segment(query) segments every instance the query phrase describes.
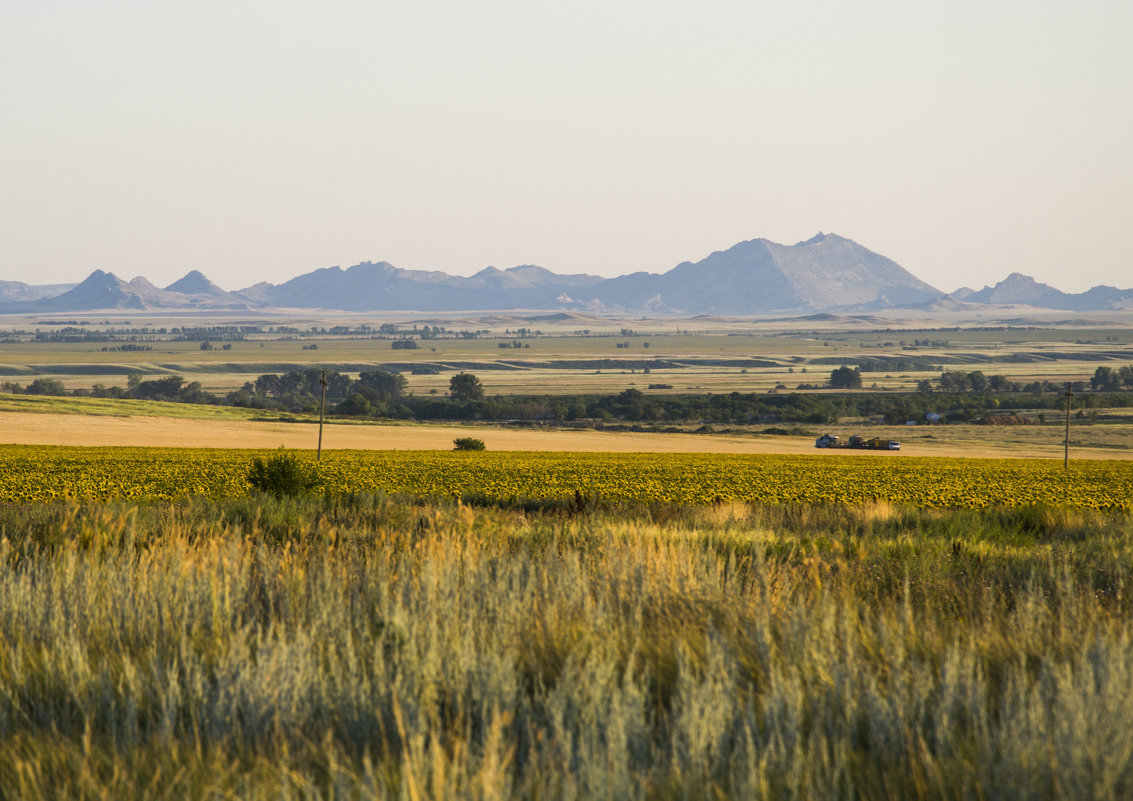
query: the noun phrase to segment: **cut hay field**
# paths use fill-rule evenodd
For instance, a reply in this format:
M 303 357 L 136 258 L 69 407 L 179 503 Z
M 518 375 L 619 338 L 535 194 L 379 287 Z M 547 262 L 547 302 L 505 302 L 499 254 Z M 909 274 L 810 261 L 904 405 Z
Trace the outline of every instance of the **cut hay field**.
M 101 414 L 11 411 L 0 410 L 0 444 L 169 447 L 314 449 L 318 441 L 318 424 L 302 417 L 291 421 L 256 419 L 250 410 L 138 401 L 132 415 L 113 405 L 132 403 L 107 400 Z M 775 454 L 819 454 L 812 436 L 787 436 L 755 433 L 764 427 L 752 427 L 753 433 L 706 434 L 609 431 L 547 427 L 518 427 L 456 424 L 360 423 L 336 421 L 324 426 L 323 449 L 450 450 L 456 437 L 472 436 L 485 441 L 489 450 L 518 451 L 762 453 Z M 964 457 L 1062 459 L 1064 430 L 1057 426 L 990 426 L 956 425 L 932 427 L 842 425 L 835 428 L 845 435 L 860 433 L 902 441 L 901 452 L 838 451 L 864 458 L 897 459 L 912 455 Z M 1133 425 L 1096 423 L 1073 427 L 1071 458 L 1133 460 Z

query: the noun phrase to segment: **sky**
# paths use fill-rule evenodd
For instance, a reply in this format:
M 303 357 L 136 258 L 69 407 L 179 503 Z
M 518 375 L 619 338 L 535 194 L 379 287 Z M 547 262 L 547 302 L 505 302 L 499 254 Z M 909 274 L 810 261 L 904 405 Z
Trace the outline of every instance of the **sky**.
M 96 268 L 165 285 L 196 268 L 230 291 L 261 281 L 279 282 L 320 267 L 385 260 L 399 267 L 469 275 L 487 266 L 537 264 L 559 273 L 661 272 L 754 237 L 792 245 L 821 231 L 845 236 L 894 260 L 941 291 L 992 284 L 1017 270 L 1069 292 L 1100 284 L 1133 287 L 1133 4 L 1125 0 L 955 0 L 949 3 L 713 0 L 508 0 L 388 2 L 271 0 L 6 0 L 0 11 L 0 279 L 40 284 L 78 282 Z

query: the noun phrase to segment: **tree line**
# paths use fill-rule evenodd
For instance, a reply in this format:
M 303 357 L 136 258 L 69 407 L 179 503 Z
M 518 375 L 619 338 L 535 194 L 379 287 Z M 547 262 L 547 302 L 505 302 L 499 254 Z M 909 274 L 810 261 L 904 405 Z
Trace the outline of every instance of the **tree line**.
M 107 386 L 98 382 L 90 388 L 77 388 L 69 392 L 61 380 L 50 378 L 37 378 L 26 386 L 10 381 L 0 384 L 0 391 L 12 394 L 24 394 L 54 396 L 68 395 L 120 399 L 136 399 L 172 402 L 217 405 L 223 402 L 221 398 L 204 390 L 198 381 L 187 382 L 182 376 L 174 375 L 148 380 L 144 380 L 140 374 L 129 374 L 127 378 L 127 387 Z
M 328 409 L 332 414 L 424 420 L 539 421 L 564 422 L 583 420 L 665 423 L 734 423 L 785 422 L 829 424 L 846 417 L 879 417 L 892 424 L 931 419 L 947 422 L 965 421 L 996 411 L 1061 409 L 1064 403 L 1063 386 L 1044 381 L 1024 392 L 1000 376 L 984 382 L 969 380 L 962 391 L 944 379 L 929 392 L 745 393 L 652 394 L 632 387 L 616 394 L 536 395 L 487 396 L 478 377 L 466 372 L 452 376 L 447 395 L 408 395 L 403 375 L 381 371 L 362 373 L 358 379 L 328 371 Z M 318 409 L 321 370 L 310 369 L 279 375 L 263 375 L 226 399 L 230 404 L 308 413 Z M 1079 408 L 1133 406 L 1133 393 L 1100 390 L 1079 396 L 1074 405 Z M 854 377 L 844 389 L 860 386 L 860 370 L 839 367 L 833 374 Z
M 405 375 L 380 370 L 364 371 L 356 377 L 330 370 L 325 371 L 327 412 L 344 416 L 422 420 L 544 421 L 553 422 L 590 421 L 648 423 L 721 423 L 746 424 L 777 421 L 829 425 L 847 417 L 876 417 L 892 424 L 929 421 L 962 422 L 993 412 L 1059 410 L 1065 405 L 1064 385 L 1047 381 L 1021 385 L 999 376 L 985 376 L 981 373 L 945 372 L 937 381 L 925 380 L 917 392 L 874 392 L 861 390 L 832 393 L 743 393 L 653 394 L 632 387 L 616 394 L 532 395 L 487 396 L 477 375 L 463 372 L 451 377 L 447 394 L 408 394 Z M 322 399 L 324 371 L 315 367 L 278 374 L 264 374 L 222 397 L 203 390 L 199 382 L 187 382 L 178 375 L 146 380 L 139 375 L 129 375 L 126 388 L 97 385 L 89 390 L 75 390 L 74 394 L 193 403 L 204 403 L 299 413 L 317 413 Z M 1133 407 L 1132 365 L 1117 369 L 1099 368 L 1090 382 L 1076 382 L 1075 408 Z M 67 393 L 61 381 L 40 377 L 24 388 L 10 381 L 0 387 L 3 391 L 55 395 Z M 831 386 L 846 390 L 860 387 L 861 370 L 841 366 L 831 372 Z
M 982 371 L 944 371 L 935 384 L 929 379 L 918 382 L 918 391 L 927 393 L 938 389 L 945 392 L 1018 392 L 1038 394 L 1062 389 L 1065 385 L 1045 380 L 1025 383 L 1012 381 L 1001 375 L 986 376 Z M 1133 365 L 1125 365 L 1116 369 L 1100 365 L 1088 382 L 1078 381 L 1070 382 L 1072 389 L 1077 392 L 1085 391 L 1087 385 L 1091 390 L 1103 392 L 1114 392 L 1133 389 Z

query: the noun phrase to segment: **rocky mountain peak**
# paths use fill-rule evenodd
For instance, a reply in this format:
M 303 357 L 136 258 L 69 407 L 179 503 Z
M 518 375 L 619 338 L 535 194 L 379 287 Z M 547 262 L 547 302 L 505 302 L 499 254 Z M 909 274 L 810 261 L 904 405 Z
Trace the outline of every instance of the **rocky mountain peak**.
M 201 271 L 193 269 L 179 280 L 164 288 L 166 291 L 183 293 L 184 294 L 206 294 L 218 289 Z
M 828 235 L 820 231 L 814 236 L 807 240 L 796 243 L 795 247 L 804 247 L 823 243 L 830 239 L 840 239 L 837 236 L 832 234 Z

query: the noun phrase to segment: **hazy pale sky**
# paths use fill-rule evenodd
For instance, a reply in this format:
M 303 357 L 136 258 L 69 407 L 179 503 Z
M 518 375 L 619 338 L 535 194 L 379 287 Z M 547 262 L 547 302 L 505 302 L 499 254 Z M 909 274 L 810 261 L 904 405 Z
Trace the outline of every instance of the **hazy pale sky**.
M 789 245 L 821 231 L 838 233 L 887 256 L 942 290 L 985 285 L 1018 270 L 1072 292 L 1100 283 L 1133 287 L 1133 4 L 1126 0 L 956 0 L 951 3 L 675 0 L 510 0 L 386 2 L 263 0 L 6 0 L 0 12 L 0 279 L 42 283 L 79 281 L 96 268 L 165 285 L 196 268 L 227 289 L 284 280 L 319 267 L 386 260 L 400 267 L 469 274 L 489 265 L 538 264 L 557 272 L 660 272 L 747 239 L 763 237 Z

